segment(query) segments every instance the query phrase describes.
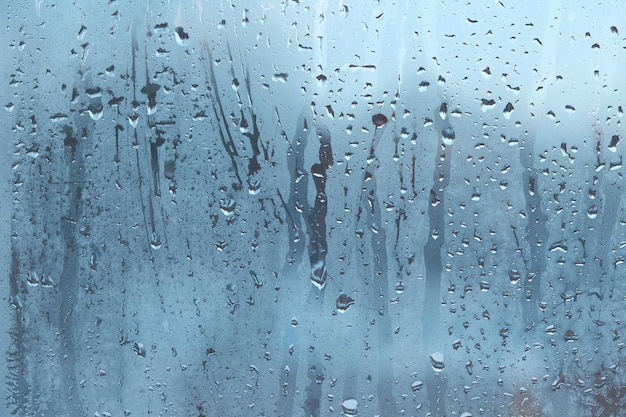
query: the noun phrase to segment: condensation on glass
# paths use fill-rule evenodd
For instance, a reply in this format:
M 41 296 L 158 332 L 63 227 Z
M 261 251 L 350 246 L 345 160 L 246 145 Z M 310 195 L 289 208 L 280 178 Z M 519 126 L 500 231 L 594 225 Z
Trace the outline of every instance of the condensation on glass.
M 623 202 L 623 80 L 626 8 L 619 2 L 419 2 L 295 1 L 85 1 L 69 3 L 38 0 L 4 4 L 1 102 L 3 142 L 3 300 L 0 342 L 7 366 L 0 369 L 6 408 L 18 416 L 323 416 L 328 415 L 405 416 L 618 416 L 626 406 L 624 359 L 626 220 Z

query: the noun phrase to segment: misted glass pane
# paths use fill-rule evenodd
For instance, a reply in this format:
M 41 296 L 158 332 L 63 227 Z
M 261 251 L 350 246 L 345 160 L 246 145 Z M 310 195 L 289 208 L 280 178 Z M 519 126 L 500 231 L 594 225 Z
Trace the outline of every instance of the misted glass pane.
M 1 59 L 2 223 L 3 306 L 0 310 L 0 346 L 6 365 L 0 368 L 6 415 L 25 416 L 400 416 L 621 416 L 626 406 L 624 363 L 626 220 L 623 201 L 623 126 L 626 11 L 623 2 L 499 1 L 252 1 L 216 0 L 31 2 L 5 1 Z

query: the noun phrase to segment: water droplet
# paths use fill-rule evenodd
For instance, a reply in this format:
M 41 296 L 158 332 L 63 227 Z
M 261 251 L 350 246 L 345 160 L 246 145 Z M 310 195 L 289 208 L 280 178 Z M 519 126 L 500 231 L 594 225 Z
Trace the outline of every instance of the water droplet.
M 439 115 L 442 120 L 445 120 L 447 117 L 447 110 L 448 112 L 447 102 L 446 104 L 445 102 L 441 104 L 439 111 Z
M 386 124 L 388 121 L 387 117 L 384 115 L 379 113 L 373 116 L 372 117 L 372 121 L 373 123 L 377 128 L 382 126 Z
M 342 409 L 345 414 L 350 415 L 356 415 L 357 413 L 358 401 L 355 399 L 348 399 L 342 402 Z
M 99 100 L 98 101 L 98 102 L 93 103 L 88 106 L 88 110 L 87 110 L 91 119 L 95 121 L 99 120 L 103 115 L 103 106 Z
M 135 342 L 133 345 L 133 349 L 136 354 L 140 356 L 145 357 L 146 355 L 146 350 L 144 344 L 139 342 Z
M 419 391 L 423 386 L 423 381 L 417 380 L 412 383 L 411 388 L 413 392 Z
M 139 116 L 136 114 L 132 114 L 128 116 L 128 118 L 129 124 L 134 128 L 136 128 L 138 123 Z
M 29 285 L 31 286 L 35 286 L 39 285 L 40 280 L 38 274 L 34 271 L 30 272 L 28 272 L 26 280 Z
M 512 103 L 509 102 L 505 107 L 503 113 L 503 114 L 506 119 L 510 119 L 511 113 L 513 112 L 514 108 L 512 104 Z
M 487 112 L 486 111 L 494 108 L 496 104 L 495 100 L 491 99 L 481 99 L 481 109 L 483 112 Z
M 259 180 L 252 179 L 248 179 L 248 190 L 249 194 L 254 195 L 258 194 L 261 188 L 261 184 Z
M 509 279 L 512 284 L 517 284 L 517 283 L 521 277 L 521 275 L 519 271 L 515 270 L 511 270 L 510 272 L 509 270 Z
M 443 370 L 445 366 L 444 361 L 444 355 L 439 352 L 435 352 L 430 355 L 430 359 L 431 365 L 434 371 L 438 373 L 442 371 Z
M 101 95 L 102 91 L 100 87 L 95 87 L 97 88 L 87 88 L 85 91 L 86 94 L 88 98 L 92 99 L 101 97 Z
M 594 219 L 597 217 L 598 213 L 598 209 L 596 205 L 594 204 L 590 206 L 587 211 L 587 214 L 590 219 Z
M 430 84 L 428 81 L 422 81 L 419 83 L 418 90 L 420 92 L 426 92 Z
M 153 115 L 155 112 L 156 114 L 157 106 L 156 102 L 148 102 L 147 109 L 147 115 Z
M 230 217 L 234 215 L 235 213 L 236 203 L 232 198 L 228 200 L 223 200 L 220 204 L 220 209 L 222 212 L 226 217 Z
M 564 337 L 565 341 L 570 342 L 576 341 L 579 337 L 573 330 L 569 329 L 564 333 Z
M 53 123 L 58 123 L 66 121 L 68 118 L 67 114 L 57 113 L 51 116 L 50 117 L 50 121 Z
M 51 276 L 46 274 L 42 274 L 41 281 L 41 286 L 43 287 L 50 288 L 55 286 L 55 283 Z
M 243 114 L 239 125 L 239 129 L 241 133 L 245 134 L 249 132 L 249 126 L 247 120 Z
M 471 199 L 473 201 L 480 201 L 481 193 L 478 187 L 474 187 L 473 194 L 472 192 Z
M 160 248 L 161 247 L 161 243 L 160 239 L 156 233 L 157 232 L 153 232 L 151 233 L 150 242 L 150 246 L 155 250 Z
M 12 294 L 9 301 L 11 306 L 12 306 L 17 310 L 21 310 L 23 307 L 23 305 L 20 298 L 18 294 Z
M 184 47 L 188 45 L 189 37 L 189 36 L 184 30 L 182 27 L 179 26 L 175 28 L 175 34 L 176 42 L 179 46 L 183 46 Z
M 321 291 L 324 287 L 326 282 L 326 274 L 327 276 L 326 270 L 325 259 L 322 258 L 317 260 L 316 262 L 311 262 L 311 270 L 310 279 L 313 284 Z
M 616 152 L 616 149 L 620 141 L 620 136 L 618 135 L 613 135 L 610 143 L 608 147 L 608 149 L 612 152 Z
M 354 300 L 351 297 L 344 293 L 341 293 L 337 299 L 336 300 L 336 307 L 338 311 L 342 313 L 346 311 L 347 311 L 348 308 L 354 304 Z
M 442 139 L 443 143 L 447 146 L 451 146 L 454 142 L 455 138 L 455 132 L 453 128 L 451 127 L 447 127 L 443 129 L 442 134 Z
M 272 76 L 272 81 L 277 82 L 287 83 L 288 79 L 288 74 L 286 73 L 277 73 Z

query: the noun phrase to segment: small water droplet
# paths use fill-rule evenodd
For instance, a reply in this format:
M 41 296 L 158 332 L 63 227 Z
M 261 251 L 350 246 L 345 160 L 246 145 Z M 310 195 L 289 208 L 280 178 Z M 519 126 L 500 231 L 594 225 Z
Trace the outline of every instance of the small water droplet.
M 480 201 L 481 193 L 478 187 L 474 187 L 473 194 L 472 192 L 471 199 L 473 201 Z
M 161 247 L 161 243 L 160 239 L 156 233 L 157 232 L 153 232 L 151 233 L 150 242 L 150 246 L 155 250 L 160 248 Z

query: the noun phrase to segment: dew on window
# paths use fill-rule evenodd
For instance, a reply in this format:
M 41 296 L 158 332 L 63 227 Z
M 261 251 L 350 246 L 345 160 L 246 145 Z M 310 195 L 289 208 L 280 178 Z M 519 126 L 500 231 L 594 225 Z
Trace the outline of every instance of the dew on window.
M 623 110 L 621 69 L 626 65 L 616 5 L 603 2 L 534 8 L 503 1 L 492 4 L 465 2 L 462 8 L 409 3 L 396 7 L 377 3 L 364 8 L 329 2 L 270 2 L 216 5 L 209 2 L 88 2 L 71 4 L 36 1 L 34 7 L 12 3 L 6 10 L 3 101 L 4 155 L 3 263 L 7 266 L 6 308 L 0 311 L 0 347 L 9 366 L 0 369 L 6 407 L 13 415 L 327 415 L 533 415 L 618 416 L 624 405 L 623 351 L 625 238 L 626 216 L 623 201 Z

